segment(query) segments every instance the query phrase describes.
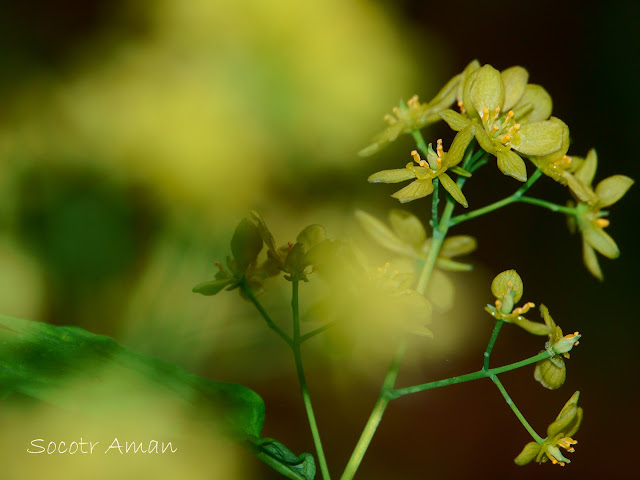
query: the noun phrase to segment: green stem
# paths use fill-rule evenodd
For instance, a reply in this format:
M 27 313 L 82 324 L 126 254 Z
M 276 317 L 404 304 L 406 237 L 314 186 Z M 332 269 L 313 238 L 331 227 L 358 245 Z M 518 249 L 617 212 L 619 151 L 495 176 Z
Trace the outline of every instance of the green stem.
M 313 337 L 327 330 L 335 325 L 337 323 L 334 321 L 332 321 L 316 329 L 301 336 L 299 340 L 299 343 L 303 343 Z
M 240 287 L 243 291 L 247 297 L 253 304 L 261 315 L 265 320 L 270 328 L 276 332 L 292 349 L 294 344 L 292 339 L 274 323 L 266 311 L 260 303 L 253 294 L 247 284 L 244 281 L 240 283 Z
M 439 194 L 439 180 L 437 177 L 432 180 L 433 187 L 432 210 L 432 216 L 430 222 L 431 227 L 435 229 L 438 227 L 438 216 Z
M 536 355 L 523 360 L 500 367 L 485 370 L 484 368 L 475 372 L 459 376 L 452 377 L 445 379 L 398 389 L 394 389 L 388 392 L 388 396 L 392 399 L 398 398 L 402 396 L 442 387 L 490 377 L 526 366 L 548 358 L 550 357 L 550 353 L 546 350 Z
M 501 328 L 504 321 L 499 319 L 495 324 L 493 332 L 486 349 L 484 354 L 484 358 L 483 369 L 485 371 L 489 369 L 489 365 L 490 355 L 496 341 Z
M 548 209 L 554 212 L 558 212 L 563 213 L 570 215 L 576 215 L 576 210 L 575 208 L 558 205 L 541 199 L 525 196 L 521 196 L 518 201 L 523 203 L 527 203 L 543 207 Z
M 403 338 L 394 356 L 386 375 L 379 395 L 371 414 L 347 465 L 341 477 L 341 480 L 351 480 L 355 474 L 364 456 L 386 409 L 391 399 L 389 395 L 395 384 L 402 359 L 406 349 L 406 338 Z
M 299 319 L 299 302 L 298 295 L 299 279 L 292 280 L 292 301 L 291 301 L 293 316 L 293 335 L 294 335 L 292 348 L 295 360 L 297 374 L 310 427 L 323 480 L 330 480 L 330 477 L 313 409 L 308 389 L 304 372 L 300 347 L 301 341 Z
M 451 225 L 455 225 L 491 212 L 515 202 L 529 203 L 544 207 L 556 212 L 560 212 L 568 214 L 575 215 L 575 209 L 558 205 L 547 201 L 530 197 L 525 197 L 524 193 L 540 178 L 542 174 L 541 170 L 537 169 L 521 187 L 510 196 L 486 206 L 464 214 L 459 215 L 451 219 Z
M 426 157 L 428 153 L 428 148 L 424 139 L 420 131 L 418 130 L 413 130 L 411 133 L 418 148 L 421 151 L 422 155 Z
M 544 439 L 538 435 L 528 422 L 524 417 L 517 407 L 508 394 L 506 390 L 496 375 L 491 375 L 490 377 L 501 393 L 505 399 L 506 402 L 520 421 L 525 428 L 537 443 L 539 444 L 543 443 Z

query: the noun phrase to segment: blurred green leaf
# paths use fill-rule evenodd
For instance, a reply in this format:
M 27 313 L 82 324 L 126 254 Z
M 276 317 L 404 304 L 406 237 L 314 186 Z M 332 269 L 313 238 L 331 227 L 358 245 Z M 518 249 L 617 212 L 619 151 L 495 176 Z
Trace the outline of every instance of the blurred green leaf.
M 145 408 L 153 400 L 161 399 L 181 405 L 190 413 L 211 422 L 212 427 L 222 428 L 223 432 L 234 440 L 241 441 L 260 459 L 290 479 L 309 480 L 315 476 L 315 464 L 312 456 L 306 453 L 297 457 L 283 445 L 272 439 L 259 439 L 265 418 L 265 405 L 260 396 L 250 389 L 238 384 L 213 381 L 191 374 L 179 367 L 163 361 L 138 354 L 120 345 L 112 338 L 94 334 L 77 327 L 55 326 L 44 323 L 22 320 L 0 315 L 0 399 L 16 394 L 20 397 L 25 395 L 76 413 L 104 416 L 109 413 L 116 413 L 132 408 Z
M 204 282 L 197 285 L 192 289 L 192 293 L 199 293 L 206 296 L 211 296 L 215 295 L 221 291 L 222 289 L 231 284 L 234 283 L 232 279 L 222 279 L 220 280 L 216 280 Z

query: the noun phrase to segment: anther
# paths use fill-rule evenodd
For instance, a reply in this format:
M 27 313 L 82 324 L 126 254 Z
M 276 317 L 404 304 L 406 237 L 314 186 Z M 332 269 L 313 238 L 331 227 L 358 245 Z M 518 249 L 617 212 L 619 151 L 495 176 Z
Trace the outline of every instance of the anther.
M 597 226 L 600 228 L 605 228 L 609 226 L 610 225 L 610 221 L 607 219 L 602 218 L 598 218 L 596 221 Z
M 458 100 L 457 103 L 457 105 L 459 109 L 461 114 L 464 114 L 466 111 L 466 109 L 465 109 L 462 101 Z
M 418 95 L 414 95 L 408 100 L 407 105 L 411 108 L 415 108 L 419 107 L 420 104 L 419 103 Z
M 411 156 L 413 157 L 414 162 L 415 162 L 421 166 L 423 166 L 424 159 L 423 161 L 420 157 L 420 156 L 416 150 L 414 150 L 411 152 Z
M 395 125 L 393 124 L 397 123 L 397 119 L 391 115 L 390 114 L 386 114 L 383 118 L 386 123 L 390 125 Z
M 439 160 L 444 154 L 444 151 L 442 145 L 442 139 L 439 139 L 437 140 L 436 153 Z

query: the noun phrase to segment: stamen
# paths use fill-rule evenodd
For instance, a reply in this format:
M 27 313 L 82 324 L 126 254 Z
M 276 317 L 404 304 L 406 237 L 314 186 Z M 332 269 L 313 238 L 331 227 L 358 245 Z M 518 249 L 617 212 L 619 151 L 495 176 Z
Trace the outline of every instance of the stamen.
M 501 143 L 506 144 L 512 139 L 511 135 L 505 134 L 501 139 Z
M 407 105 L 411 108 L 415 108 L 419 107 L 420 104 L 418 99 L 418 95 L 414 95 L 408 100 Z
M 485 109 L 484 107 L 481 114 L 481 118 L 482 122 L 484 122 L 488 120 L 489 114 L 488 110 L 485 106 Z
M 437 156 L 439 159 L 444 155 L 444 151 L 442 145 L 442 139 L 438 139 L 437 142 L 436 152 Z
M 457 103 L 457 105 L 459 109 L 461 114 L 464 114 L 466 111 L 466 109 L 465 109 L 462 101 L 458 100 Z
M 498 118 L 500 111 L 500 107 L 498 106 L 497 105 L 493 111 L 493 116 L 492 120 L 494 120 Z
M 492 135 L 498 131 L 500 127 L 496 124 L 493 124 L 492 131 L 491 129 L 490 135 Z
M 532 302 L 528 302 L 522 307 L 520 307 L 513 310 L 513 313 L 518 314 L 516 315 L 527 313 L 531 308 L 535 308 L 535 304 Z
M 220 261 L 216 261 L 214 264 L 219 270 L 223 271 L 224 269 Z
M 511 127 L 510 128 L 508 132 L 511 135 L 515 134 L 521 127 L 521 125 L 520 124 L 516 124 Z
M 393 107 L 392 110 L 393 114 L 398 118 L 401 118 L 402 114 L 401 110 L 397 107 Z
M 397 119 L 391 115 L 390 114 L 386 114 L 383 118 L 386 123 L 390 125 L 395 125 L 393 124 L 397 123 Z
M 610 221 L 607 219 L 602 218 L 598 218 L 596 221 L 597 226 L 600 228 L 605 228 L 609 226 L 610 225 Z
M 421 159 L 420 156 L 416 150 L 414 150 L 411 153 L 412 158 L 413 156 L 414 163 L 415 161 L 418 165 L 423 166 L 424 160 Z

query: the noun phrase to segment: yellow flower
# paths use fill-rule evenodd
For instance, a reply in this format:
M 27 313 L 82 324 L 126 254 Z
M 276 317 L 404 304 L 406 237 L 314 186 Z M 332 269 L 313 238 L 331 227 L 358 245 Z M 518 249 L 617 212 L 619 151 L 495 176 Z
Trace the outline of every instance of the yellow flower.
M 489 65 L 485 65 L 467 73 L 462 89 L 462 98 L 459 104 L 461 114 L 449 109 L 440 114 L 453 130 L 459 131 L 471 124 L 479 125 L 475 132 L 475 137 L 482 149 L 497 157 L 497 165 L 503 173 L 524 182 L 527 178 L 526 167 L 521 156 L 536 156 L 547 155 L 559 149 L 562 145 L 562 129 L 557 122 L 547 120 L 551 113 L 552 105 L 551 98 L 545 90 L 538 85 L 528 84 L 528 73 L 523 67 L 515 66 L 500 72 Z
M 537 335 L 548 335 L 551 330 L 548 325 L 531 321 L 522 316 L 536 305 L 531 302 L 525 303 L 522 307 L 514 308 L 515 304 L 520 300 L 523 294 L 523 283 L 521 278 L 515 270 L 508 270 L 501 273 L 494 278 L 491 287 L 492 293 L 496 297 L 495 306 L 487 305 L 484 310 L 497 319 L 517 325 L 530 333 Z
M 389 221 L 391 228 L 381 221 L 369 214 L 360 210 L 356 211 L 356 217 L 363 229 L 381 246 L 399 255 L 391 261 L 394 268 L 402 272 L 411 272 L 411 279 L 427 257 L 431 248 L 432 239 L 427 237 L 427 233 L 421 221 L 414 215 L 404 210 L 394 209 L 389 212 Z M 446 311 L 450 309 L 454 300 L 454 284 L 441 270 L 456 271 L 467 271 L 472 269 L 471 265 L 456 261 L 452 258 L 475 251 L 477 243 L 474 237 L 461 235 L 446 237 L 439 252 L 432 278 L 427 289 L 427 296 L 438 311 Z
M 601 281 L 603 277 L 595 252 L 596 251 L 608 258 L 614 259 L 618 257 L 620 252 L 616 243 L 604 230 L 610 223 L 609 219 L 602 218 L 608 214 L 601 209 L 611 206 L 623 197 L 635 181 L 625 175 L 614 175 L 603 180 L 593 189 L 591 185 L 597 168 L 597 154 L 593 148 L 573 175 L 574 182 L 569 184 L 569 188 L 578 202 L 575 217 L 579 229 L 582 234 L 583 254 L 584 263 L 590 272 Z M 570 218 L 570 228 L 574 228 L 573 218 Z
M 544 463 L 549 460 L 554 464 L 564 466 L 571 461 L 565 457 L 560 450 L 561 448 L 571 453 L 575 451 L 573 446 L 577 444 L 576 440 L 572 438 L 579 428 L 583 417 L 583 409 L 577 406 L 580 391 L 576 391 L 565 405 L 555 420 L 547 429 L 547 437 L 541 443 L 533 442 L 528 443 L 514 461 L 516 464 L 521 466 L 529 463 L 534 460 L 539 463 Z
M 372 175 L 367 180 L 372 183 L 396 183 L 408 180 L 415 179 L 409 185 L 394 193 L 393 197 L 404 203 L 428 196 L 433 192 L 433 180 L 438 177 L 440 182 L 456 201 L 464 206 L 469 207 L 466 198 L 456 183 L 446 172 L 450 168 L 457 165 L 463 158 L 466 149 L 473 137 L 475 128 L 472 124 L 460 131 L 455 137 L 448 153 L 444 152 L 441 139 L 438 140 L 436 150 L 433 150 L 430 143 L 427 155 L 427 160 L 421 159 L 417 151 L 411 151 L 415 163 L 409 162 L 404 169 L 383 170 Z
M 549 330 L 548 336 L 549 340 L 545 343 L 546 350 L 550 353 L 550 357 L 537 363 L 534 372 L 534 378 L 546 388 L 553 390 L 562 386 L 566 379 L 566 367 L 563 357 L 569 360 L 570 356 L 569 351 L 578 344 L 581 336 L 578 332 L 564 336 L 561 328 L 556 325 L 546 306 L 540 305 L 540 311 Z

